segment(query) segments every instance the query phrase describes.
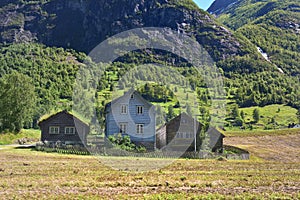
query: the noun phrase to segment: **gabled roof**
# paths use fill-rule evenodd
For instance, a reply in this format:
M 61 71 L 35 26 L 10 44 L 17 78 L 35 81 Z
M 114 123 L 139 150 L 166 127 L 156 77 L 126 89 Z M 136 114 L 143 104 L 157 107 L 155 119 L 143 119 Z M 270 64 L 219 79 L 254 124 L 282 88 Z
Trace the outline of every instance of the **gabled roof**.
M 218 131 L 218 128 L 213 127 L 209 127 L 208 131 L 207 129 L 208 134 L 219 133 L 223 138 L 226 137 L 219 129 Z
M 133 89 L 130 89 L 130 90 L 125 93 L 125 94 L 120 97 L 113 100 L 107 104 L 106 103 L 106 107 L 105 110 L 109 108 L 112 104 L 119 103 L 117 102 L 123 99 L 126 98 L 130 99 L 130 96 L 133 94 L 137 96 L 147 105 L 149 105 L 149 107 L 153 106 L 153 104 L 148 101 L 144 98 L 142 97 L 140 93 Z
M 186 113 L 184 112 L 180 114 L 179 115 L 172 119 L 168 122 L 167 121 L 166 125 L 179 118 L 179 119 L 184 118 L 188 118 L 192 120 L 194 120 L 194 118 Z M 197 120 L 196 120 L 202 127 L 204 125 L 201 123 Z
M 170 121 L 159 127 L 156 131 L 158 131 L 171 123 L 175 120 L 177 120 L 179 118 L 180 120 L 182 116 L 184 117 L 191 118 L 189 119 L 194 120 L 194 118 L 186 113 L 184 112 L 174 118 L 170 120 Z M 214 127 L 209 127 L 208 131 L 207 129 L 208 134 L 213 133 L 217 133 L 215 132 L 219 133 L 224 139 L 225 135 L 223 133 L 216 128 Z M 197 120 L 196 120 L 202 127 L 203 125 L 203 124 Z
M 49 117 L 38 122 L 39 127 L 40 126 L 44 123 L 50 121 L 58 116 L 62 114 L 66 114 L 70 116 L 75 120 L 73 121 L 78 121 L 83 124 L 87 126 L 89 126 L 89 125 L 78 118 L 72 114 L 65 110 L 59 112 L 55 114 L 54 114 Z

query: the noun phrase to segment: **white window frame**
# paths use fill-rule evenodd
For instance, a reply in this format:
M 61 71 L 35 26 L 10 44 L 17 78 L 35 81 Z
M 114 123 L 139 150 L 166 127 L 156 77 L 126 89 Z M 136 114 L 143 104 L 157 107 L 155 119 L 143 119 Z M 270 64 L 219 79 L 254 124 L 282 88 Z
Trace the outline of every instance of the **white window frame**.
M 127 114 L 128 112 L 128 105 L 126 104 L 121 104 L 120 109 L 120 113 L 123 114 Z
M 136 133 L 139 134 L 143 134 L 144 132 L 144 124 L 136 124 Z
M 136 106 L 136 109 L 137 115 L 141 115 L 144 114 L 144 106 L 140 105 Z
M 67 127 L 65 127 L 65 134 L 68 135 L 75 135 L 75 127 L 69 126 Z M 70 130 L 73 130 L 71 133 Z M 68 130 L 68 131 L 67 132 L 67 130 Z
M 119 123 L 119 133 L 126 134 L 127 134 L 127 129 L 128 123 L 127 123 L 121 122 L 123 123 Z
M 60 134 L 60 127 L 58 126 L 49 126 L 49 134 L 52 135 L 56 135 Z

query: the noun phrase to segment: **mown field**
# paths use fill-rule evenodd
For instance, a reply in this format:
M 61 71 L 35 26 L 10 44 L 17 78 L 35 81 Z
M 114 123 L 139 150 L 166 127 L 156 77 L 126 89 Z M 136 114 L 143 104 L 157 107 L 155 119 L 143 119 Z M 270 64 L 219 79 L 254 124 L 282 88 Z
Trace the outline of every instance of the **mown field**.
M 146 170 L 148 166 L 158 165 L 166 160 L 158 159 L 101 157 L 66 155 L 38 152 L 28 149 L 16 149 L 6 146 L 1 146 L 0 153 L 0 199 L 132 199 L 253 199 L 295 199 L 300 198 L 300 161 L 299 142 L 300 130 L 295 130 L 288 134 L 279 134 L 263 136 L 258 134 L 239 136 L 232 134 L 226 138 L 225 143 L 242 147 L 249 150 L 251 154 L 251 159 L 247 161 L 229 160 L 225 161 L 209 160 L 196 160 L 178 159 L 171 164 L 160 169 L 151 171 Z M 121 165 L 129 166 L 123 170 L 114 170 L 102 163 L 112 163 L 116 166 Z

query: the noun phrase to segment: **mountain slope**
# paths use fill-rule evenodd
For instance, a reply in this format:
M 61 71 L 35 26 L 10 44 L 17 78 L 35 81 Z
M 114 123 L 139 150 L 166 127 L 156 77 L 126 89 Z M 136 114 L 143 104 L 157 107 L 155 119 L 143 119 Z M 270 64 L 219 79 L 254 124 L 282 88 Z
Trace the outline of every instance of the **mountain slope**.
M 235 1 L 231 4 L 226 6 L 225 9 L 220 9 L 224 2 L 223 0 L 216 0 L 214 4 L 208 9 L 208 11 L 218 16 L 218 20 L 237 32 L 238 33 L 243 35 L 268 55 L 270 61 L 283 71 L 285 73 L 294 76 L 298 76 L 300 73 L 300 2 L 293 0 L 269 0 L 265 1 L 251 0 L 243 0 Z
M 184 32 L 189 35 L 193 35 L 207 50 L 216 61 L 238 55 L 242 56 L 253 52 L 255 48 L 244 40 L 238 37 L 215 21 L 209 14 L 200 9 L 190 0 L 154 0 L 150 1 L 138 0 L 92 0 L 88 1 L 76 0 L 41 0 L 37 1 L 17 0 L 6 0 L 1 3 L 0 14 L 0 31 L 1 33 L 0 42 L 4 43 L 8 43 L 24 41 L 37 41 L 50 46 L 56 46 L 74 49 L 78 51 L 83 51 L 87 53 L 108 37 L 121 32 L 135 28 L 146 27 L 168 27 L 174 30 Z

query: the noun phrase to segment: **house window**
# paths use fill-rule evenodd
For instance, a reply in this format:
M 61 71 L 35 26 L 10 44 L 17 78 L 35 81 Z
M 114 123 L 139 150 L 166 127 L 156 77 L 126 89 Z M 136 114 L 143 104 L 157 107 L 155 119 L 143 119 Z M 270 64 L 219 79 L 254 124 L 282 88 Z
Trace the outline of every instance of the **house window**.
M 124 134 L 127 133 L 127 123 L 120 123 L 119 126 L 119 132 Z
M 75 127 L 65 127 L 65 134 L 71 135 L 75 134 Z
M 136 132 L 138 133 L 136 134 L 143 134 L 144 132 L 144 124 L 137 124 L 136 128 L 137 128 Z
M 59 134 L 59 126 L 50 126 L 49 129 L 49 134 Z
M 185 138 L 193 138 L 194 137 L 193 133 L 187 133 L 187 137 Z
M 129 105 L 124 104 L 122 105 L 121 106 L 121 114 L 127 114 L 128 106 Z
M 143 108 L 145 107 L 141 106 L 137 106 L 137 114 L 143 114 L 143 110 L 145 110 Z
M 130 98 L 133 99 L 134 99 L 134 94 L 131 94 Z
M 183 137 L 183 133 L 179 132 L 177 132 L 176 137 L 177 138 L 182 138 Z
M 179 132 L 176 134 L 176 138 L 182 138 L 186 139 L 190 138 L 194 138 L 194 134 L 193 133 Z

